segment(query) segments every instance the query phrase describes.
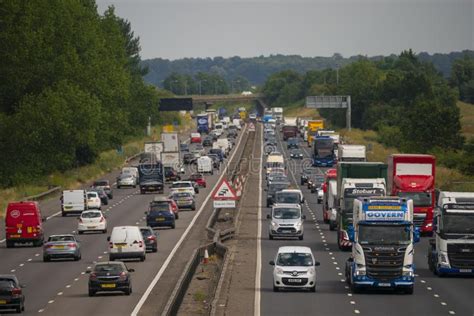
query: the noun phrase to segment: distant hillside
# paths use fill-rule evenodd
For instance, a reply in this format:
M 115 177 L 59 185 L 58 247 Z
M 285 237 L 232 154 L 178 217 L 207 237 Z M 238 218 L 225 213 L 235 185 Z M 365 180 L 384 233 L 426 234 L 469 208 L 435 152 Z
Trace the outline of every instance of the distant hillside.
M 335 54 L 331 57 L 302 57 L 298 55 L 271 55 L 267 57 L 262 56 L 249 58 L 232 57 L 228 58 L 217 57 L 213 58 L 188 58 L 175 60 L 171 61 L 166 59 L 156 58 L 142 61 L 142 65 L 148 67 L 149 73 L 145 76 L 145 80 L 149 83 L 159 86 L 163 85 L 162 81 L 173 72 L 184 74 L 195 74 L 199 72 L 215 72 L 227 79 L 230 80 L 238 76 L 246 77 L 252 84 L 258 85 L 264 83 L 268 76 L 279 71 L 290 69 L 303 73 L 309 70 L 320 70 L 328 68 L 332 68 L 341 67 L 359 59 L 364 56 L 353 56 L 348 58 L 344 58 L 339 54 Z M 474 51 L 468 50 L 461 52 L 452 52 L 448 54 L 435 54 L 431 55 L 424 52 L 417 54 L 422 61 L 432 62 L 436 68 L 446 77 L 449 77 L 452 62 L 466 54 L 474 57 Z M 385 56 L 374 56 L 368 58 L 372 60 L 380 60 Z M 397 55 L 391 55 L 390 58 L 397 58 Z

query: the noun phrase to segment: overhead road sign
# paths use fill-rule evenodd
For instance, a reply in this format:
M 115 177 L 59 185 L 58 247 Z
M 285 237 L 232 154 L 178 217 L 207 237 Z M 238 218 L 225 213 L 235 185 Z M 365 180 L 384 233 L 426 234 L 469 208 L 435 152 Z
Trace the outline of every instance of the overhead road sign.
M 346 125 L 348 130 L 351 131 L 351 96 L 328 96 L 325 95 L 321 96 L 306 96 L 306 102 L 305 106 L 308 108 L 313 108 L 317 109 L 321 108 L 346 109 Z
M 193 99 L 191 98 L 161 98 L 160 101 L 159 107 L 159 111 L 189 111 L 193 110 Z

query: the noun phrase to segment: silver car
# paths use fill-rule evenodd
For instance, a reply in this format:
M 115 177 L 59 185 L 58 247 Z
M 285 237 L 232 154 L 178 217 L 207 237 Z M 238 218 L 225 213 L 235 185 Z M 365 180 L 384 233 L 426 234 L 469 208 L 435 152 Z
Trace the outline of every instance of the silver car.
M 119 188 L 127 186 L 135 188 L 137 184 L 137 180 L 135 176 L 134 175 L 129 173 L 130 174 L 121 174 L 117 179 L 117 188 Z
M 277 237 L 290 238 L 288 237 L 298 238 L 299 240 L 303 240 L 304 232 L 304 228 L 303 223 L 306 215 L 302 215 L 301 206 L 297 204 L 277 204 L 272 207 L 271 214 L 267 214 L 267 219 L 271 219 L 269 226 L 269 239 L 271 240 Z
M 80 241 L 76 240 L 75 235 L 69 234 L 65 234 L 61 235 L 51 235 L 43 246 L 43 261 L 48 263 L 51 259 L 58 258 L 62 259 L 65 258 L 71 258 L 77 261 L 81 259 Z

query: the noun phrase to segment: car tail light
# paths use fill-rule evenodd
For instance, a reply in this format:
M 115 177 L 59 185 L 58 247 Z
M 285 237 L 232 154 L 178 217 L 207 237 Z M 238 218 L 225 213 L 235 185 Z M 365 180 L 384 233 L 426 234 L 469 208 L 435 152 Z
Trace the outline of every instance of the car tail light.
M 139 241 L 139 247 L 142 248 L 143 246 L 143 242 L 141 241 Z
M 96 273 L 91 273 L 90 276 L 90 280 L 97 280 L 97 276 Z
M 21 288 L 13 288 L 12 291 L 12 296 L 17 297 L 21 295 L 22 293 L 22 292 Z
M 70 248 L 76 248 L 76 244 L 74 243 L 69 243 L 67 246 Z
M 150 240 L 156 240 L 156 237 L 152 235 L 150 236 L 148 236 L 147 239 Z
M 78 220 L 80 223 L 83 223 L 83 221 L 81 217 L 79 217 Z
M 109 248 L 113 248 L 113 243 L 111 242 L 109 242 Z
M 119 277 L 119 281 L 125 281 L 127 278 L 127 274 L 125 272 L 121 272 Z
M 46 243 L 45 248 L 51 248 L 54 246 L 51 244 L 47 244 Z

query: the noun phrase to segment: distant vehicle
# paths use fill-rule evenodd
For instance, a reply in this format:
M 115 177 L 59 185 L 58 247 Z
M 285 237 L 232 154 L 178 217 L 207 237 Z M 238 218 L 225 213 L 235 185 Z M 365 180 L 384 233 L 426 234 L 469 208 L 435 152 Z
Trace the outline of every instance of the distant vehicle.
M 135 271 L 134 269 L 130 269 L 122 262 L 100 262 L 95 264 L 92 270 L 88 270 L 85 272 L 89 273 L 88 290 L 88 295 L 92 297 L 98 292 L 123 292 L 129 296 L 132 292 L 132 286 L 130 273 Z
M 300 149 L 293 149 L 290 153 L 290 158 L 295 159 L 302 159 L 304 158 L 303 153 Z
M 107 222 L 106 218 L 100 210 L 89 210 L 81 213 L 81 214 L 78 218 L 78 226 L 77 230 L 79 234 L 83 234 L 84 232 L 99 231 L 103 233 L 107 233 Z
M 183 152 L 188 152 L 189 150 L 189 145 L 184 143 L 181 143 L 180 146 L 180 151 Z
M 199 173 L 195 173 L 191 175 L 189 180 L 192 181 L 196 182 L 199 185 L 197 186 L 203 187 L 205 188 L 207 184 L 206 185 L 206 181 L 203 175 Z
M 175 201 L 171 198 L 165 195 L 157 195 L 159 196 L 155 196 L 154 200 L 150 203 L 150 208 L 161 205 L 168 205 L 174 215 L 176 219 L 179 219 L 179 208 Z
M 77 261 L 81 259 L 81 255 L 80 244 L 76 239 L 74 235 L 70 234 L 65 234 L 61 235 L 51 235 L 48 239 L 43 246 L 43 261 L 48 262 L 52 259 L 58 259 L 71 258 Z
M 206 147 L 211 147 L 213 143 L 213 141 L 212 137 L 208 136 L 206 137 L 205 137 L 202 143 L 203 146 Z
M 109 180 L 98 180 L 93 182 L 92 188 L 103 188 L 107 194 L 109 198 L 109 199 L 113 199 L 113 193 Z
M 199 153 L 200 157 L 201 156 L 205 154 L 205 150 L 203 145 L 201 144 L 196 144 L 193 150 L 191 151 L 194 153 Z
M 0 274 L 0 297 L 2 304 L 0 304 L 0 310 L 15 310 L 16 313 L 20 313 L 25 310 L 25 297 L 22 290 L 24 286 L 20 283 L 15 275 L 7 274 Z
M 170 196 L 176 203 L 179 209 L 188 209 L 195 210 L 196 208 L 195 200 L 193 195 L 188 192 L 175 192 Z
M 152 228 L 157 227 L 171 227 L 173 230 L 175 227 L 175 220 L 176 218 L 174 213 L 172 210 L 170 205 L 163 203 L 154 203 L 150 203 L 149 210 L 145 212 L 146 218 L 146 224 Z
M 214 154 L 218 155 L 218 156 L 220 160 L 220 162 L 223 162 L 225 157 L 224 151 L 222 149 L 218 148 L 214 148 L 209 150 L 209 154 Z
M 269 239 L 272 240 L 276 237 L 289 238 L 297 238 L 302 241 L 304 237 L 304 227 L 303 222 L 305 218 L 301 211 L 301 206 L 298 204 L 280 204 L 274 204 L 272 208 L 271 214 L 267 214 L 267 219 L 271 220 L 269 224 Z
M 139 165 L 139 169 L 140 177 L 139 176 L 140 193 L 144 194 L 148 192 L 153 192 L 164 193 L 164 181 L 165 183 L 164 175 L 163 164 L 159 161 L 155 163 L 143 163 Z
M 219 137 L 220 136 L 224 133 L 224 125 L 221 123 L 217 123 L 215 126 L 215 130 L 214 128 L 213 133 Z
M 241 95 L 246 96 L 247 96 L 254 94 L 250 91 L 242 91 Z
M 275 203 L 278 204 L 298 204 L 298 205 L 304 202 L 304 196 L 301 190 L 297 189 L 283 189 L 285 190 L 278 191 L 276 194 L 275 199 Z
M 178 172 L 171 167 L 164 167 L 165 181 L 177 181 L 181 180 L 181 177 Z
M 102 188 L 95 188 L 93 189 L 92 189 L 88 192 L 96 192 L 98 195 L 100 199 L 102 205 L 108 205 L 109 201 L 109 199 L 104 189 Z
M 274 266 L 273 275 L 273 292 L 279 292 L 280 288 L 295 289 L 307 289 L 312 292 L 316 292 L 316 274 L 315 267 L 321 264 L 315 260 L 311 250 L 309 247 L 286 246 L 287 247 L 280 247 L 278 250 L 274 260 L 270 261 L 270 265 Z M 293 273 L 296 271 L 296 275 Z
M 139 172 L 137 167 L 123 167 L 120 175 L 132 175 L 135 179 L 135 183 L 138 184 Z
M 118 178 L 117 179 L 117 188 L 119 189 L 125 186 L 136 188 L 137 182 L 137 178 L 135 177 L 131 174 L 120 174 Z
M 156 253 L 158 250 L 158 242 L 157 244 L 158 235 L 151 227 L 147 226 L 148 227 L 140 227 L 140 230 L 145 241 L 146 249 L 147 252 L 151 252 Z
M 219 169 L 220 167 L 221 162 L 219 156 L 216 154 L 209 154 L 206 156 L 210 157 L 213 161 L 213 166 L 215 169 Z
M 190 153 L 186 153 L 185 155 L 184 153 L 183 160 L 183 164 L 192 164 L 196 162 L 196 158 L 195 158 L 194 154 Z
M 146 260 L 146 249 L 143 237 L 140 230 L 138 226 L 117 226 L 113 228 L 112 235 L 106 239 L 109 241 L 109 260 L 113 261 L 116 259 L 120 259 L 139 258 L 141 262 Z
M 288 138 L 287 143 L 287 149 L 298 148 L 299 148 L 299 139 L 295 137 L 291 137 L 293 138 Z
M 255 121 L 257 119 L 257 115 L 255 114 L 250 114 L 249 117 L 249 119 Z
M 201 134 L 199 133 L 191 133 L 191 138 L 190 142 L 193 143 L 201 143 L 202 139 L 201 138 Z
M 80 213 L 87 209 L 87 196 L 85 190 L 66 190 L 62 192 L 61 202 L 62 216 L 66 216 L 66 215 L 75 213 L 76 214 Z
M 283 173 L 273 173 L 269 175 L 267 179 L 267 188 L 271 184 L 275 182 L 288 182 L 288 176 Z
M 34 247 L 38 247 L 42 245 L 44 239 L 43 220 L 40 208 L 38 202 L 34 201 L 24 201 L 20 202 L 10 202 L 7 206 L 5 218 L 6 244 L 7 248 L 15 247 L 15 243 L 23 243 L 32 242 Z
M 314 168 L 306 168 L 302 170 L 300 180 L 300 185 L 303 185 L 307 183 L 309 179 L 310 179 L 316 175 L 320 174 L 320 172 L 318 169 Z

